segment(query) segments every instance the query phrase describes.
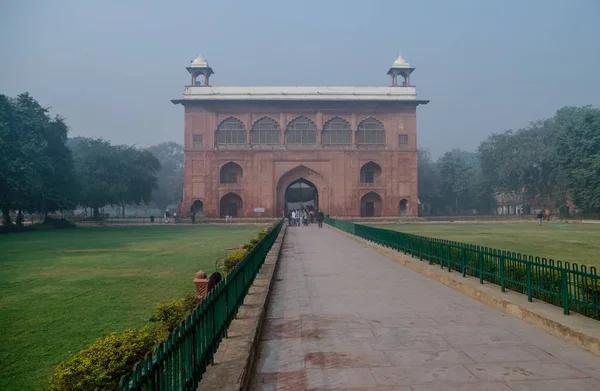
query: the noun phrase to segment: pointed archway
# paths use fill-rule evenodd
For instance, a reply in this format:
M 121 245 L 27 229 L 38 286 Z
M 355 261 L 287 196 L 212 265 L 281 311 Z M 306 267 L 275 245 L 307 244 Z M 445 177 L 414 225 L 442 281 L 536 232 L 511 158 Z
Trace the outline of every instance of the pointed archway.
M 381 217 L 382 213 L 382 198 L 378 193 L 374 192 L 369 192 L 362 196 L 360 208 L 361 212 L 361 217 Z
M 287 186 L 285 192 L 284 214 L 287 216 L 291 210 L 302 210 L 306 209 L 311 210 L 318 210 L 318 190 L 314 184 L 304 178 L 300 178 Z
M 399 205 L 399 213 L 400 217 L 404 217 L 407 216 L 408 206 L 408 200 L 403 198 L 400 202 Z
M 299 165 L 283 174 L 278 181 L 276 191 L 277 208 L 276 213 L 277 216 L 282 216 L 287 212 L 286 197 L 286 192 L 289 186 L 295 183 L 304 183 L 313 188 L 318 198 L 317 200 L 319 208 L 324 209 L 328 208 L 327 199 L 327 183 L 323 175 L 312 169 L 303 165 Z M 324 213 L 328 213 L 326 209 Z
M 197 217 L 203 216 L 204 212 L 204 206 L 202 201 L 200 200 L 195 200 L 192 204 L 190 208 L 190 213 L 194 213 Z
M 223 196 L 220 201 L 220 216 L 223 217 L 227 216 L 236 217 L 243 217 L 243 200 L 237 193 L 231 192 Z

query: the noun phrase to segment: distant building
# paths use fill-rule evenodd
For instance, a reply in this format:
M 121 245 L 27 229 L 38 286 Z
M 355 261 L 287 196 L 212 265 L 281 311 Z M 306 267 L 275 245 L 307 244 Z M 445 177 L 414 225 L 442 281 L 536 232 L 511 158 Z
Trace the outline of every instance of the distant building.
M 416 108 L 429 102 L 417 99 L 415 86 L 411 85 L 410 76 L 414 69 L 400 56 L 388 71 L 392 81 L 390 87 L 212 87 L 209 81 L 214 71 L 203 57 L 199 56 L 186 68 L 191 75 L 190 85 L 186 86 L 183 98 L 173 100 L 173 104 L 182 104 L 185 109 L 185 156 L 183 209 L 210 217 L 227 216 L 251 217 L 258 216 L 282 216 L 290 210 L 305 207 L 319 208 L 329 215 L 359 217 L 416 216 L 418 212 Z M 398 86 L 398 76 L 404 81 Z

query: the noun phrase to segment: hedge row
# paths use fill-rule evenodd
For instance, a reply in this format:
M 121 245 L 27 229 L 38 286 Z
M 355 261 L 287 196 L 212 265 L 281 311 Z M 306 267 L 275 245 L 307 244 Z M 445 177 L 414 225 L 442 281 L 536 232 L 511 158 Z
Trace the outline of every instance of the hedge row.
M 143 359 L 146 353 L 153 350 L 159 341 L 164 341 L 169 334 L 184 320 L 192 313 L 195 307 L 199 304 L 199 300 L 194 293 L 190 293 L 182 299 L 157 305 L 154 316 L 150 319 L 152 325 L 139 329 L 129 329 L 119 333 L 113 333 L 106 337 L 100 338 L 95 341 L 87 348 L 77 353 L 73 358 L 58 365 L 50 379 L 50 391 L 56 391 L 95 390 L 99 391 L 116 389 L 121 376 L 129 371 L 134 364 Z M 232 251 L 224 260 L 224 274 L 229 273 L 246 255 L 253 248 L 272 230 L 273 225 L 261 232 L 247 243 Z

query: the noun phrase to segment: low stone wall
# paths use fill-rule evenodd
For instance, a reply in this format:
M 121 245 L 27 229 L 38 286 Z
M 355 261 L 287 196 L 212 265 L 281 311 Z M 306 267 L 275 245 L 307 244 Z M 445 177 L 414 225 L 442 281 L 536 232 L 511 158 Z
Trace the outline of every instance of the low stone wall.
M 209 367 L 198 387 L 198 391 L 209 391 L 218 390 L 237 391 L 246 389 L 250 379 L 264 318 L 269 294 L 287 227 L 284 226 L 278 236 L 267 256 L 264 263 L 238 312 L 236 319 L 230 325 L 227 338 L 222 341 L 215 356 L 214 365 Z

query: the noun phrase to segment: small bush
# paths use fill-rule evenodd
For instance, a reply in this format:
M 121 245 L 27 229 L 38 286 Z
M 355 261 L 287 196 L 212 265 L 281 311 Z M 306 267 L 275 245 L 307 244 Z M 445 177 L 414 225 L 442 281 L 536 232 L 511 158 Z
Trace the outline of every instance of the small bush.
M 150 328 L 144 328 L 139 330 L 126 330 L 119 334 L 113 333 L 106 337 L 98 339 L 86 349 L 79 352 L 70 360 L 62 363 L 56 368 L 50 380 L 50 391 L 95 390 L 113 390 L 117 388 L 121 376 L 130 371 L 135 362 L 142 360 L 144 356 L 155 345 L 155 334 Z
M 183 320 L 192 313 L 193 309 L 197 306 L 199 302 L 194 293 L 189 293 L 182 299 L 157 305 L 154 317 L 151 319 L 160 322 L 158 334 L 159 339 L 163 339 L 177 327 L 180 323 Z
M 248 253 L 248 250 L 243 250 L 239 249 L 241 250 L 233 250 L 224 260 L 224 270 L 226 274 L 229 274 L 243 259 Z
M 186 294 L 187 295 L 183 298 L 184 304 L 184 309 L 191 314 L 196 307 L 200 302 L 201 300 L 192 292 L 190 292 Z

